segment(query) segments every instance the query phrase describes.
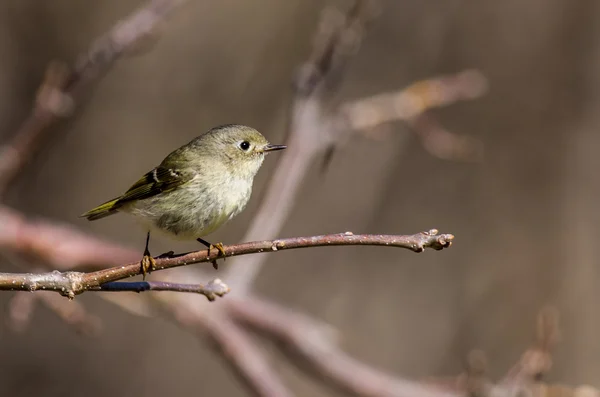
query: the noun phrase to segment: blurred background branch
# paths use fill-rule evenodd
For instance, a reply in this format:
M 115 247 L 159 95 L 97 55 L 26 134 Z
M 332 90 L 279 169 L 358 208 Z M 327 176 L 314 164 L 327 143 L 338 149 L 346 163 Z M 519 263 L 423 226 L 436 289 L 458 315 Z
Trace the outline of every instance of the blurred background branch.
M 28 160 L 42 144 L 51 125 L 72 112 L 74 105 L 74 98 L 83 87 L 92 82 L 109 69 L 117 59 L 155 31 L 158 25 L 167 15 L 185 1 L 182 0 L 152 0 L 116 25 L 105 35 L 97 39 L 88 50 L 78 58 L 73 69 L 69 71 L 66 65 L 55 62 L 48 67 L 45 77 L 38 91 L 35 103 L 31 113 L 17 130 L 11 142 L 0 149 L 0 195 L 6 190 Z

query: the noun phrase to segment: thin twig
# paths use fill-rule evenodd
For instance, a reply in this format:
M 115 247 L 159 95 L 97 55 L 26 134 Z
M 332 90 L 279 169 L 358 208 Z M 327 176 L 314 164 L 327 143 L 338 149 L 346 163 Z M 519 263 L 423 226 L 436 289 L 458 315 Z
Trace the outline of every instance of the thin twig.
M 435 157 L 446 160 L 469 162 L 478 162 L 482 161 L 484 154 L 483 145 L 481 141 L 471 136 L 458 134 L 452 132 L 447 129 L 434 117 L 429 113 L 424 113 L 409 121 L 410 126 L 420 140 L 424 149 L 430 154 Z
M 340 113 L 341 125 L 363 133 L 368 136 L 372 134 L 372 130 L 383 124 L 398 121 L 405 121 L 417 135 L 426 151 L 433 156 L 446 160 L 457 161 L 481 161 L 483 157 L 483 147 L 482 142 L 470 136 L 452 133 L 442 126 L 428 111 L 432 109 L 451 104 L 459 101 L 477 98 L 487 92 L 488 83 L 484 75 L 475 70 L 466 70 L 457 74 L 418 81 L 399 91 L 379 94 L 371 97 L 348 101 L 340 106 Z M 347 140 L 346 134 L 343 128 L 337 128 L 339 138 Z
M 197 263 L 210 262 L 219 258 L 234 256 L 312 247 L 355 245 L 364 245 L 383 246 L 403 248 L 417 252 L 421 252 L 428 248 L 439 250 L 450 246 L 454 238 L 452 234 L 438 234 L 437 230 L 433 229 L 428 232 L 423 232 L 412 235 L 355 235 L 349 232 L 337 234 L 307 237 L 300 237 L 263 241 L 258 241 L 226 246 L 223 247 L 223 254 L 215 250 L 203 250 L 170 257 L 156 257 L 155 270 L 168 269 Z M 55 291 L 72 299 L 75 295 L 92 290 L 96 290 L 103 284 L 124 279 L 142 274 L 140 263 L 133 263 L 88 273 L 54 271 L 47 273 L 0 273 L 0 290 L 39 291 L 37 290 Z
M 36 299 L 35 294 L 15 294 L 8 303 L 7 310 L 8 315 L 7 321 L 10 328 L 14 331 L 19 332 L 25 329 L 29 324 L 35 307 Z
M 401 90 L 388 93 L 382 93 L 366 98 L 362 98 L 346 102 L 340 107 L 340 111 L 347 120 L 349 125 L 356 130 L 361 130 L 373 128 L 381 124 L 399 120 L 410 121 L 430 109 L 448 105 L 463 100 L 478 98 L 487 91 L 487 79 L 477 70 L 467 70 L 457 74 L 418 81 Z
M 70 113 L 74 105 L 74 98 L 85 85 L 93 81 L 109 68 L 114 62 L 141 39 L 150 35 L 164 18 L 186 0 L 152 0 L 118 23 L 104 35 L 97 39 L 86 52 L 79 56 L 72 71 L 68 73 L 63 65 L 52 63 L 39 90 L 34 107 L 28 117 L 17 130 L 11 142 L 0 148 L 0 197 L 4 194 L 15 178 L 40 145 L 50 130 L 48 127 Z
M 100 318 L 88 312 L 83 304 L 78 302 L 65 300 L 55 293 L 44 292 L 33 294 L 15 294 L 10 301 L 8 306 L 9 314 L 9 325 L 14 331 L 21 332 L 27 327 L 31 319 L 36 302 L 40 302 L 53 312 L 78 333 L 87 336 L 96 336 L 102 331 L 102 322 Z
M 473 350 L 468 354 L 464 371 L 457 376 L 452 376 L 440 378 L 438 377 L 429 377 L 423 380 L 423 383 L 441 390 L 445 390 L 452 393 L 474 397 L 480 397 L 491 396 L 490 391 L 493 384 L 487 375 L 487 366 L 488 368 L 487 358 L 483 352 L 479 350 Z
M 61 318 L 65 323 L 73 328 L 76 332 L 86 336 L 94 336 L 99 335 L 102 329 L 102 322 L 100 318 L 88 312 L 82 303 L 73 301 L 69 302 L 54 293 L 46 292 L 42 292 L 33 295 L 53 312 Z
M 90 291 L 115 292 L 136 292 L 138 293 L 148 291 L 162 291 L 179 292 L 192 293 L 204 295 L 210 301 L 214 301 L 217 297 L 221 297 L 229 292 L 229 287 L 219 279 L 215 279 L 204 285 L 194 284 L 184 284 L 165 282 L 151 282 L 147 281 L 135 282 L 111 282 L 103 284 L 97 287 L 88 289 Z
M 511 368 L 502 381 L 503 384 L 510 385 L 527 385 L 541 380 L 544 375 L 552 368 L 552 351 L 560 338 L 559 318 L 558 311 L 553 307 L 547 307 L 540 311 L 537 317 L 537 333 L 536 338 L 532 346 L 525 351 L 518 362 Z

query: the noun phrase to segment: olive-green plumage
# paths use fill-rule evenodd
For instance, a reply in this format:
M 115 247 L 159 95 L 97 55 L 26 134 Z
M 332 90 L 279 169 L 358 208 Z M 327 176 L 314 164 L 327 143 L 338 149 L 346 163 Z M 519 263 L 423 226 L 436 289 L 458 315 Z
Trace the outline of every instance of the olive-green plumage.
M 149 228 L 160 230 L 180 239 L 195 239 L 211 233 L 244 209 L 251 195 L 253 180 L 268 152 L 285 148 L 280 145 L 272 145 L 256 130 L 247 126 L 231 124 L 214 128 L 171 153 L 155 168 L 143 176 L 122 195 L 99 206 L 83 214 L 88 220 L 96 220 L 120 212 L 126 212 L 142 220 Z

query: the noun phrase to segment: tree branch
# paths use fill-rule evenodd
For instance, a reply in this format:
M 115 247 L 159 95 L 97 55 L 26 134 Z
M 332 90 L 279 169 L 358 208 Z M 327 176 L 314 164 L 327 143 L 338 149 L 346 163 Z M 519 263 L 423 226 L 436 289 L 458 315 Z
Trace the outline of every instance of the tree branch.
M 552 352 L 560 338 L 559 314 L 556 308 L 549 306 L 540 311 L 537 318 L 537 329 L 536 338 L 534 342 L 523 354 L 519 360 L 508 372 L 501 383 L 507 385 L 528 385 L 541 380 L 548 373 L 552 366 Z
M 34 294 L 16 294 L 16 296 L 33 296 L 63 320 L 66 324 L 70 326 L 78 333 L 87 336 L 96 336 L 100 334 L 102 330 L 102 320 L 97 316 L 88 312 L 83 302 L 67 301 L 55 293 L 47 292 L 41 292 Z
M 243 379 L 256 396 L 267 397 L 290 397 L 294 395 L 284 384 L 265 356 L 265 352 L 257 346 L 254 340 L 249 336 L 247 331 L 229 317 L 226 312 L 219 310 L 217 306 L 206 307 L 198 305 L 198 301 L 189 298 L 180 294 L 174 294 L 168 297 L 162 294 L 160 302 L 166 310 L 174 316 L 178 323 L 196 335 L 209 336 L 215 343 L 215 347 L 224 357 L 237 374 Z
M 234 318 L 268 333 L 286 344 L 293 350 L 298 353 L 314 367 L 320 376 L 324 376 L 331 382 L 354 395 L 373 397 L 458 397 L 458 394 L 434 389 L 418 382 L 408 380 L 397 377 L 374 368 L 350 356 L 343 351 L 329 338 L 322 332 L 314 327 L 314 320 L 256 298 L 244 297 L 243 300 L 234 298 L 227 301 L 224 306 Z
M 54 269 L 61 270 L 67 270 L 76 268 L 80 270 L 95 270 L 124 263 L 134 262 L 139 257 L 139 252 L 124 247 L 120 245 L 100 240 L 99 238 L 88 235 L 68 225 L 44 220 L 31 220 L 11 209 L 0 206 L 0 250 L 8 250 L 36 260 L 40 260 Z
M 367 98 L 363 98 L 346 102 L 340 107 L 340 111 L 347 120 L 352 128 L 359 130 L 373 128 L 381 124 L 401 120 L 410 121 L 430 109 L 449 105 L 458 101 L 478 98 L 487 91 L 488 81 L 478 70 L 467 70 L 457 74 L 418 81 L 401 90 L 387 93 L 381 93 Z
M 200 294 L 205 296 L 210 301 L 214 301 L 217 297 L 221 297 L 229 292 L 229 287 L 219 279 L 215 279 L 205 285 L 193 284 L 184 284 L 165 282 L 150 282 L 146 281 L 136 282 L 111 282 L 103 284 L 97 287 L 89 288 L 88 291 L 113 292 L 131 292 L 160 291 L 180 292 Z
M 263 241 L 258 241 L 226 246 L 223 247 L 224 257 L 270 252 L 301 248 L 331 246 L 354 245 L 367 245 L 397 247 L 411 250 L 415 252 L 421 252 L 428 248 L 439 250 L 450 246 L 454 238 L 452 234 L 438 234 L 437 230 L 433 229 L 428 232 L 423 232 L 412 235 L 355 235 L 349 232 L 337 234 L 307 237 L 300 237 Z M 39 290 L 54 291 L 72 299 L 76 295 L 88 291 L 100 291 L 103 284 L 124 279 L 142 274 L 140 263 L 132 263 L 127 265 L 119 266 L 89 273 L 75 272 L 62 272 L 56 271 L 45 273 L 0 273 L 0 290 L 38 291 Z M 213 250 L 201 250 L 185 254 L 168 257 L 157 257 L 155 270 L 163 270 L 197 263 L 210 262 L 222 257 L 220 252 Z M 141 290 L 151 290 L 156 288 L 143 289 Z M 137 287 L 136 292 L 142 292 Z M 195 287 L 201 289 L 200 285 Z

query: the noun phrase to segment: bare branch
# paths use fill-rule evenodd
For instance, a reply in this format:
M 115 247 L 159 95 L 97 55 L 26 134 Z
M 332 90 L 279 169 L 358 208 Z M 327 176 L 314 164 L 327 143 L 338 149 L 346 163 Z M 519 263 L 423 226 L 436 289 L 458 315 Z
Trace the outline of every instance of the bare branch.
M 466 367 L 461 375 L 441 378 L 434 377 L 426 378 L 424 383 L 438 389 L 448 391 L 457 394 L 471 396 L 475 397 L 480 396 L 491 396 L 490 390 L 493 384 L 486 374 L 488 365 L 487 358 L 483 352 L 479 350 L 474 350 L 469 353 L 466 362 Z
M 191 300 L 179 294 L 175 294 L 171 299 L 161 299 L 161 303 L 175 318 L 179 323 L 193 333 L 204 336 L 206 332 L 215 343 L 215 348 L 221 352 L 231 366 L 245 381 L 250 388 L 257 396 L 266 397 L 290 397 L 294 395 L 283 383 L 265 358 L 263 353 L 243 329 L 221 310 L 210 310 L 206 307 L 200 307 L 195 300 Z M 160 298 L 167 298 L 161 294 Z
M 90 288 L 89 291 L 114 292 L 134 292 L 157 291 L 184 292 L 204 295 L 210 301 L 214 301 L 217 297 L 221 297 L 229 292 L 229 287 L 219 279 L 215 279 L 205 285 L 193 284 L 184 284 L 165 282 L 149 282 L 145 281 L 139 282 L 112 282 L 106 283 L 94 288 Z
M 558 311 L 552 307 L 547 307 L 540 311 L 537 318 L 537 332 L 536 339 L 532 346 L 524 352 L 519 361 L 510 370 L 503 380 L 502 384 L 519 385 L 527 385 L 540 380 L 552 368 L 552 351 L 560 338 L 559 319 Z
M 482 161 L 484 154 L 483 145 L 481 141 L 473 137 L 465 135 L 459 135 L 448 130 L 439 123 L 431 114 L 426 112 L 414 118 L 409 124 L 417 135 L 426 151 L 433 156 L 441 159 L 454 161 L 477 162 Z
M 355 235 L 349 232 L 338 234 L 250 242 L 235 245 L 223 246 L 224 257 L 270 252 L 301 248 L 331 246 L 356 245 L 369 245 L 405 248 L 417 252 L 421 252 L 428 248 L 439 250 L 450 246 L 454 238 L 452 234 L 438 234 L 437 230 L 433 229 L 428 232 L 423 232 L 413 235 Z M 140 263 L 132 263 L 127 265 L 119 266 L 90 273 L 53 271 L 48 273 L 0 273 L 0 290 L 38 291 L 39 290 L 54 291 L 72 299 L 75 295 L 88 291 L 97 291 L 101 285 L 142 274 Z M 170 257 L 156 257 L 155 270 L 168 269 L 197 263 L 210 262 L 221 257 L 221 253 L 215 250 L 202 250 Z
M 116 244 L 103 241 L 95 237 L 89 236 L 70 226 L 42 220 L 30 221 L 22 215 L 6 207 L 0 206 L 0 250 L 8 250 L 34 259 L 38 259 L 58 270 L 67 270 L 76 268 L 80 270 L 86 269 L 93 270 L 135 261 L 139 257 L 139 253 Z
M 349 60 L 358 50 L 367 24 L 373 20 L 378 10 L 378 0 L 356 0 L 345 14 L 334 8 L 327 8 L 322 13 L 319 29 L 314 39 L 313 50 L 308 59 L 300 68 L 295 80 L 295 87 L 297 96 L 305 99 L 309 97 L 315 99 L 324 95 L 324 88 L 332 92 L 342 80 L 341 75 Z
M 96 316 L 88 313 L 85 307 L 78 302 L 70 301 L 65 300 L 55 293 L 44 292 L 33 294 L 17 294 L 9 301 L 9 325 L 15 331 L 19 332 L 25 329 L 29 322 L 36 302 L 40 302 L 62 319 L 65 323 L 73 328 L 77 333 L 88 336 L 96 336 L 101 332 L 102 326 L 101 320 Z
M 137 42 L 152 33 L 163 19 L 185 0 L 151 0 L 144 6 L 135 11 L 126 19 L 118 23 L 107 33 L 96 40 L 86 52 L 79 57 L 73 69 L 69 74 L 64 66 L 55 63 L 51 64 L 38 92 L 35 105 L 28 117 L 17 130 L 11 142 L 0 148 L 0 196 L 5 192 L 20 171 L 39 146 L 49 131 L 48 127 L 70 113 L 74 105 L 74 98 L 85 85 L 91 82 L 110 67 L 115 61 L 129 49 L 135 46 Z
M 543 377 L 550 369 L 552 364 L 551 351 L 559 340 L 558 311 L 552 307 L 547 307 L 540 311 L 537 317 L 537 333 L 536 338 L 531 347 L 529 347 L 501 381 L 495 384 L 486 376 L 487 361 L 482 352 L 477 351 L 470 353 L 466 371 L 458 376 L 441 379 L 437 378 L 426 379 L 426 383 L 439 389 L 470 396 L 488 396 L 505 397 L 528 396 L 561 395 L 575 395 L 579 388 L 573 388 L 561 385 L 553 385 L 541 382 Z M 597 396 L 600 392 L 592 387 L 581 391 Z
M 314 327 L 314 322 L 305 316 L 301 316 L 291 311 L 255 298 L 246 297 L 242 299 L 231 299 L 223 303 L 230 314 L 235 318 L 270 334 L 285 343 L 301 355 L 317 370 L 319 374 L 326 377 L 340 387 L 358 396 L 379 397 L 454 397 L 459 395 L 427 387 L 420 383 L 399 378 L 373 368 L 349 356 L 335 345 L 329 337 L 321 332 L 319 327 Z
M 7 321 L 10 328 L 14 331 L 19 332 L 25 329 L 29 325 L 35 305 L 35 294 L 15 294 L 8 303 L 8 316 Z
M 73 301 L 69 302 L 54 293 L 46 292 L 41 292 L 33 295 L 52 311 L 60 317 L 65 323 L 73 328 L 77 332 L 86 336 L 96 336 L 102 331 L 102 322 L 98 317 L 88 312 L 83 304 Z M 20 295 L 31 295 L 29 294 L 17 294 Z
M 350 126 L 356 130 L 362 130 L 372 128 L 384 123 L 400 120 L 410 121 L 427 110 L 451 104 L 461 100 L 472 99 L 479 97 L 487 91 L 487 80 L 479 71 L 468 70 L 455 75 L 424 80 L 416 82 L 402 90 L 395 92 L 379 94 L 371 97 L 350 101 L 342 105 L 340 109 L 343 117 L 347 119 Z

